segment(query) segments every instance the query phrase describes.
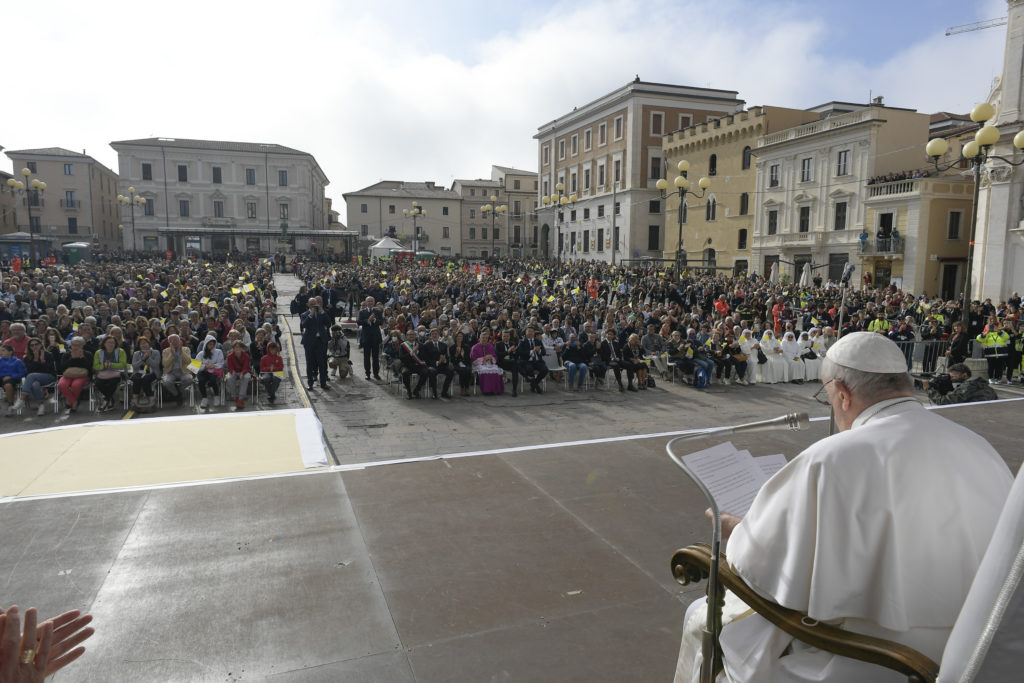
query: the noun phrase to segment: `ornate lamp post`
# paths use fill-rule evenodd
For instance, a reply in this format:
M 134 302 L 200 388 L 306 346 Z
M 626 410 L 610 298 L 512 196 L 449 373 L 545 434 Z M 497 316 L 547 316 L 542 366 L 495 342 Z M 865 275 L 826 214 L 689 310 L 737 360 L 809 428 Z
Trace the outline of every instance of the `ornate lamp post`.
M 117 195 L 117 201 L 123 205 L 129 205 L 131 213 L 132 250 L 136 251 L 136 230 L 134 212 L 135 204 L 142 205 L 146 204 L 146 200 L 140 196 L 136 196 L 136 191 L 134 187 L 128 187 L 129 196 Z
M 981 171 L 989 160 L 999 160 L 1011 166 L 1020 166 L 1024 160 L 1014 161 L 990 153 L 991 147 L 999 141 L 1001 131 L 994 125 L 983 125 L 975 134 L 974 139 L 963 145 L 960 151 L 960 158 L 940 166 L 939 160 L 948 150 L 948 141 L 943 138 L 934 138 L 927 143 L 926 152 L 931 158 L 936 171 L 947 170 L 966 161 L 972 165 L 974 183 L 970 233 L 966 271 L 962 295 L 962 320 L 966 328 L 969 322 L 969 309 L 978 208 Z M 986 102 L 977 104 L 970 113 L 972 121 L 981 124 L 994 116 L 995 112 L 991 104 Z M 1014 136 L 1013 144 L 1016 149 L 1024 149 L 1024 129 Z
M 556 241 L 557 260 L 560 268 L 562 260 L 561 255 L 562 251 L 561 244 L 562 240 L 561 235 L 562 226 L 565 222 L 565 209 L 569 206 L 574 206 L 578 200 L 577 194 L 567 195 L 563 194 L 564 189 L 564 184 L 560 182 L 555 185 L 556 193 L 546 197 L 542 197 L 542 204 L 553 207 L 557 210 L 556 221 L 557 234 Z
M 403 209 L 403 216 L 412 217 L 413 223 L 413 242 L 414 260 L 416 254 L 419 250 L 418 245 L 419 238 L 417 224 L 417 218 L 421 216 L 426 216 L 426 211 L 419 206 L 418 202 L 414 201 L 412 203 L 412 209 Z
M 491 230 L 491 238 L 490 259 L 493 261 L 495 257 L 494 250 L 494 244 L 495 238 L 494 234 L 495 228 L 496 214 L 504 214 L 507 210 L 507 205 L 494 206 L 498 199 L 496 195 L 491 195 L 489 199 L 491 203 L 484 205 L 480 210 L 483 215 L 490 213 L 492 221 Z
M 678 228 L 676 258 L 676 277 L 680 276 L 682 272 L 683 253 L 682 248 L 682 230 L 684 201 L 687 195 L 700 199 L 704 197 L 712 182 L 708 177 L 701 177 L 697 184 L 700 189 L 700 194 L 690 190 L 691 184 L 686 176 L 690 165 L 686 159 L 678 161 L 677 168 L 680 173 L 673 182 L 676 189 L 671 193 L 678 195 L 677 217 L 678 221 Z M 662 178 L 657 181 L 656 186 L 661 192 L 661 199 L 667 199 L 669 195 L 666 191 L 668 187 L 667 179 Z
M 38 178 L 29 179 L 33 172 L 28 168 L 22 168 L 21 173 L 25 180 L 21 181 L 11 178 L 7 180 L 8 186 L 24 195 L 24 200 L 27 208 L 30 240 L 30 256 L 35 264 L 37 257 L 35 252 L 34 241 L 35 230 L 32 224 L 32 204 L 41 204 L 40 194 L 46 191 L 47 184 Z M 25 188 L 27 183 L 31 190 Z

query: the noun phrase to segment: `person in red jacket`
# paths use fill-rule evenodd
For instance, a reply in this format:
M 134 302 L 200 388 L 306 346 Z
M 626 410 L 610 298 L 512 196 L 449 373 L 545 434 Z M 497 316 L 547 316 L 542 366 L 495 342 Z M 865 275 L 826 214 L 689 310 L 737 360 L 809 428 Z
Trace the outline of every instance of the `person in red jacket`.
M 281 377 L 275 375 L 274 373 L 283 372 L 284 368 L 283 359 L 279 352 L 279 348 L 277 344 L 273 342 L 269 342 L 266 347 L 267 351 L 260 359 L 260 371 L 261 375 L 260 380 L 264 387 L 267 393 L 269 403 L 273 404 L 276 399 L 276 393 L 282 381 Z
M 246 350 L 246 345 L 241 341 L 236 341 L 231 353 L 227 356 L 227 364 L 228 374 L 225 380 L 225 385 L 229 399 L 233 397 L 238 410 L 243 410 L 245 406 L 245 398 L 251 377 L 250 368 L 250 357 Z

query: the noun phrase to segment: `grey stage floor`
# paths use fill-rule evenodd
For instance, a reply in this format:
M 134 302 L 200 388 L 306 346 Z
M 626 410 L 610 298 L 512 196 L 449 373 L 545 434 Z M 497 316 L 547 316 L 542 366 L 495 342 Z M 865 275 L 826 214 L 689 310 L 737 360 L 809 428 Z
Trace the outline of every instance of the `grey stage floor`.
M 682 589 L 671 580 L 667 564 L 673 549 L 708 536 L 698 492 L 664 456 L 666 436 L 367 467 L 362 469 L 154 490 L 12 502 L 0 506 L 0 602 L 38 606 L 45 615 L 73 607 L 93 612 L 98 630 L 85 657 L 56 678 L 65 681 L 670 681 L 684 608 L 702 588 Z M 943 410 L 943 414 L 987 436 L 1015 470 L 1021 464 L 1019 402 Z M 789 457 L 825 433 L 826 423 L 817 421 L 808 432 L 763 434 L 733 441 L 758 455 L 784 451 Z M 565 431 L 569 440 L 588 436 L 583 416 L 575 429 Z

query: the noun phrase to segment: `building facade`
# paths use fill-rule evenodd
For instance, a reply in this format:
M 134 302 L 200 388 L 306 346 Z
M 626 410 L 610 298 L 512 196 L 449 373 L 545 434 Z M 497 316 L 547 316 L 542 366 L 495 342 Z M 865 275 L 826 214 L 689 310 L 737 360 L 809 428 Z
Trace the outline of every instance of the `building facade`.
M 903 179 L 872 183 L 866 186 L 864 195 L 866 239 L 862 240 L 854 262 L 858 264 L 861 275 L 868 274 L 876 286 L 891 284 L 916 294 L 939 295 L 948 300 L 958 298 L 965 272 L 972 200 L 972 181 L 957 174 Z M 887 232 L 896 236 L 882 237 Z
M 35 249 L 47 251 L 60 248 L 62 244 L 81 242 L 96 244 L 109 249 L 119 246 L 121 238 L 118 227 L 121 221 L 117 200 L 118 190 L 118 175 L 87 154 L 56 147 L 38 149 L 10 150 L 5 153 L 12 160 L 15 179 L 25 181 L 21 171 L 26 167 L 31 173 L 29 180 L 39 179 L 47 184 L 45 192 L 38 193 L 27 186 L 26 193 L 17 197 L 17 232 L 31 233 Z M 32 203 L 30 219 L 28 201 Z M 44 255 L 43 251 L 37 251 L 38 255 Z
M 674 260 L 680 250 L 679 262 L 688 266 L 728 269 L 736 275 L 750 270 L 754 215 L 756 171 L 752 152 L 760 136 L 816 120 L 819 115 L 809 111 L 767 106 L 760 106 L 682 129 L 663 136 L 663 156 L 667 170 L 668 194 L 663 203 L 665 222 L 664 258 Z M 695 194 L 701 194 L 696 184 L 699 178 L 708 177 L 713 184 L 702 197 L 687 194 L 681 214 L 679 196 L 673 181 L 679 173 L 677 164 L 685 159 L 690 165 L 686 175 Z
M 756 167 L 753 237 L 750 270 L 766 276 L 778 261 L 780 276 L 797 279 L 808 261 L 824 279 L 838 280 L 847 261 L 856 261 L 861 249 L 861 234 L 873 228 L 868 222 L 865 187 L 872 178 L 922 168 L 921 147 L 928 140 L 929 116 L 912 110 L 831 102 L 808 110 L 820 114 L 820 120 L 761 136 L 753 151 Z M 885 243 L 894 252 L 883 254 L 894 259 L 915 258 L 903 252 L 904 241 L 892 240 Z M 903 265 L 916 268 L 917 262 Z
M 453 257 L 462 251 L 460 230 L 461 198 L 458 193 L 438 186 L 433 182 L 382 181 L 360 190 L 344 194 L 348 230 L 357 231 L 361 254 L 371 245 L 385 236 L 395 237 L 409 250 L 414 246 L 414 223 L 417 235 L 416 246 L 419 251 L 429 251 L 445 257 Z M 414 218 L 403 212 L 413 209 L 413 201 L 425 214 Z
M 983 173 L 980 190 L 970 293 L 972 299 L 990 298 L 994 301 L 1005 300 L 1014 292 L 1024 291 L 1024 179 L 1024 167 L 1014 167 L 993 159 Z M 1008 0 L 1008 18 L 1002 75 L 988 97 L 988 102 L 995 108 L 995 117 L 986 124 L 997 126 L 1001 137 L 989 153 L 1019 162 L 1022 154 L 1012 144 L 1014 136 L 1024 128 L 1024 0 Z
M 537 208 L 537 194 L 539 186 L 538 174 L 534 171 L 530 171 L 495 165 L 492 166 L 491 179 L 502 184 L 508 209 L 505 215 L 505 226 L 508 239 L 509 255 L 520 258 L 530 256 L 537 257 L 540 253 L 540 239 Z
M 646 257 L 661 258 L 665 249 L 664 219 L 656 183 L 664 174 L 662 137 L 667 131 L 677 130 L 743 109 L 736 92 L 644 82 L 637 80 L 539 127 L 537 135 L 539 179 L 538 189 L 540 257 L 612 261 Z M 576 205 L 563 207 L 545 206 L 543 198 L 555 194 L 558 183 L 564 187 L 563 195 L 577 195 Z
M 120 187 L 118 193 L 128 197 L 132 188 L 146 203 L 134 209 L 134 222 L 131 205 L 124 207 L 119 220 L 124 226 L 124 248 L 129 250 L 170 251 L 178 254 L 241 251 L 268 253 L 315 252 L 334 237 L 321 234 L 330 229 L 324 193 L 329 181 L 312 154 L 274 144 L 160 138 L 114 141 L 111 145 L 119 155 Z
M 502 182 L 488 179 L 456 179 L 450 189 L 461 197 L 461 256 L 471 259 L 508 256 L 508 237 L 504 215 L 495 211 L 486 213 L 482 208 L 490 204 L 496 208 L 506 203 L 507 197 Z
M 17 202 L 14 190 L 6 182 L 14 177 L 11 173 L 0 171 L 0 234 L 9 234 L 17 232 L 16 207 Z

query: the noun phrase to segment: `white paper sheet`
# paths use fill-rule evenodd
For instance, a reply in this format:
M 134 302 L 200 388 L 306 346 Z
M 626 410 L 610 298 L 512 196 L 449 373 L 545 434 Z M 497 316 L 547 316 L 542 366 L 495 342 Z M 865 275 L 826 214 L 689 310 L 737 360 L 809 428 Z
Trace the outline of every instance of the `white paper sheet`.
M 702 481 L 712 494 L 721 512 L 726 512 L 741 517 L 745 515 L 767 477 L 748 451 L 737 451 L 730 441 L 713 447 L 681 457 L 696 477 Z
M 754 457 L 754 461 L 766 477 L 766 481 L 787 464 L 787 460 L 783 454 L 769 455 Z

